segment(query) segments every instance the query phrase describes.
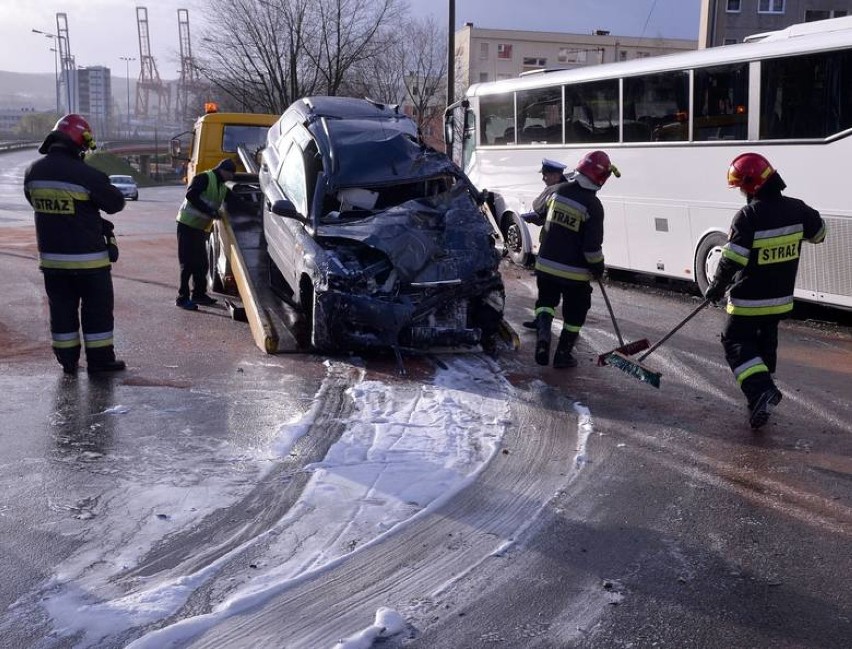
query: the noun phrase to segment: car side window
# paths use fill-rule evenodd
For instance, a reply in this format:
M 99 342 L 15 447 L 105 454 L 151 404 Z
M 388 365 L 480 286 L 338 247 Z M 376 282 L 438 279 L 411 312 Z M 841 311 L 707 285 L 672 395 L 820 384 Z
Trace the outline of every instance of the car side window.
M 294 143 L 287 152 L 279 169 L 276 180 L 283 193 L 295 206 L 298 212 L 304 216 L 308 215 L 307 203 L 306 176 L 302 153 L 299 147 Z

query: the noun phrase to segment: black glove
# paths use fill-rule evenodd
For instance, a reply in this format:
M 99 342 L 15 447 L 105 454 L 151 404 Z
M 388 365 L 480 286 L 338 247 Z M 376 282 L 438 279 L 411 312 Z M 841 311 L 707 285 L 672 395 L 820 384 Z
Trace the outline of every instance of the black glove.
M 114 233 L 114 224 L 110 221 L 106 219 L 102 219 L 102 229 L 104 237 L 106 241 L 109 260 L 113 263 L 117 261 L 119 257 L 119 252 L 116 239 Z
M 716 303 L 724 297 L 727 287 L 727 283 L 725 283 L 715 280 L 709 285 L 704 297 L 714 303 Z
M 593 278 L 597 280 L 601 278 L 604 274 L 605 266 L 604 262 L 597 262 L 599 263 L 590 264 L 589 270 Z

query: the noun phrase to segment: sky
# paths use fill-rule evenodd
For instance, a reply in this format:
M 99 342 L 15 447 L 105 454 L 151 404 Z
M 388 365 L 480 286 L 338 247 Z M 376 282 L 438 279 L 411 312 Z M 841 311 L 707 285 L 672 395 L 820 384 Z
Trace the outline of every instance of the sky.
M 114 578 L 132 568 L 164 538 L 192 530 L 204 517 L 238 503 L 281 459 L 288 456 L 299 437 L 307 433 L 326 401 L 322 385 L 304 413 L 281 423 L 269 442 L 254 448 L 211 445 L 198 430 L 173 431 L 173 449 L 157 447 L 158 458 L 142 442 L 134 471 L 120 473 L 121 485 L 93 505 L 81 505 L 77 516 L 88 524 L 79 547 L 33 592 L 16 603 L 0 626 L 36 616 L 43 606 L 50 618 L 55 640 L 82 634 L 74 646 L 78 649 L 97 648 L 123 631 L 168 618 L 182 607 L 197 589 L 213 581 L 227 564 L 251 557 L 253 570 L 249 576 L 229 575 L 227 597 L 209 613 L 182 620 L 138 638 L 127 649 L 158 649 L 183 643 L 247 609 L 271 600 L 306 575 L 323 571 L 344 561 L 348 553 L 367 547 L 440 506 L 474 480 L 500 447 L 511 421 L 509 403 L 520 399 L 496 362 L 481 355 L 445 356 L 446 369 L 438 369 L 432 378 L 417 382 L 387 382 L 369 378 L 357 364 L 327 360 L 324 385 L 338 386 L 344 378 L 354 408 L 341 436 L 322 460 L 305 468 L 312 475 L 297 502 L 272 527 L 192 573 L 175 575 L 166 570 L 135 581 L 133 587 L 111 585 Z M 374 617 L 338 643 L 334 649 L 367 649 L 380 634 L 399 633 L 407 627 L 401 613 L 380 607 Z M 575 466 L 582 469 L 592 425 L 588 408 L 575 403 L 579 426 Z M 111 418 L 165 415 L 169 413 L 135 412 L 133 406 L 113 402 L 103 412 Z M 108 473 L 113 457 L 94 453 L 89 460 Z M 357 546 L 342 542 L 358 538 Z
M 139 50 L 136 14 L 136 6 L 147 7 L 150 47 L 162 79 L 177 79 L 180 67 L 177 8 L 188 9 L 191 39 L 202 31 L 205 2 L 198 0 L 88 0 L 0 0 L 0 70 L 30 73 L 54 73 L 55 62 L 51 40 L 30 30 L 35 29 L 55 34 L 57 30 L 56 13 L 66 13 L 71 50 L 79 66 L 103 65 L 112 68 L 115 76 L 124 76 L 128 65 L 120 57 L 132 57 L 138 60 L 129 64 L 131 77 L 136 78 L 139 73 Z M 609 30 L 614 35 L 697 39 L 700 0 L 533 0 L 523 3 L 513 0 L 456 0 L 456 27 L 472 21 L 478 27 L 577 33 L 589 33 L 597 29 Z M 433 16 L 440 25 L 445 25 L 448 17 L 448 0 L 407 0 L 413 14 L 420 17 Z

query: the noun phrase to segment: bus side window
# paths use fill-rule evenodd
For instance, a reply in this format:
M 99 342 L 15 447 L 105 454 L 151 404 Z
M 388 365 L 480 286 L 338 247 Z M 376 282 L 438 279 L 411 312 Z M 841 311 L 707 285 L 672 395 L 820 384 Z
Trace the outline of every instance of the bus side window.
M 761 78 L 761 94 L 760 139 L 824 138 L 852 127 L 852 52 L 846 51 L 824 53 L 767 60 L 762 63 Z
M 748 68 L 746 64 L 734 64 L 710 68 L 695 69 L 695 78 L 694 102 L 699 115 L 694 116 L 693 133 L 695 141 L 725 140 L 742 140 L 747 138 L 748 102 Z

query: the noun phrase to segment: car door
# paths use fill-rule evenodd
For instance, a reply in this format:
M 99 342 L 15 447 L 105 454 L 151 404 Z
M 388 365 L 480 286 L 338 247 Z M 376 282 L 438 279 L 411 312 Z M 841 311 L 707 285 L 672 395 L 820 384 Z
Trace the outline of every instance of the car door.
M 264 221 L 269 253 L 279 269 L 285 281 L 295 293 L 299 286 L 299 280 L 303 271 L 307 235 L 304 228 L 305 219 L 308 211 L 307 204 L 306 176 L 302 151 L 298 143 L 291 139 L 272 181 L 266 189 L 266 198 L 264 210 Z M 281 216 L 271 212 L 271 204 L 282 198 L 291 201 L 301 216 L 305 217 L 300 219 Z

